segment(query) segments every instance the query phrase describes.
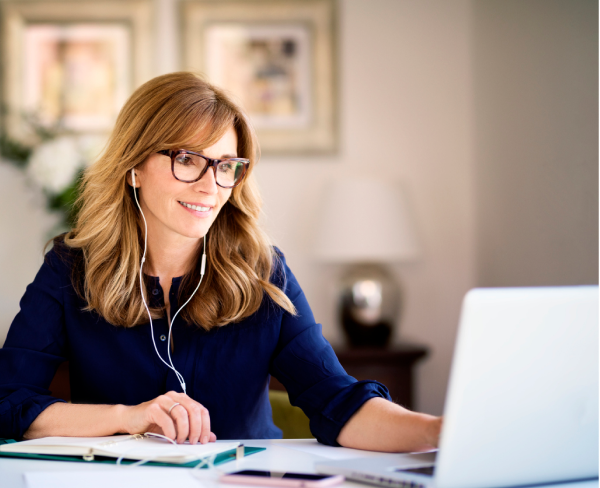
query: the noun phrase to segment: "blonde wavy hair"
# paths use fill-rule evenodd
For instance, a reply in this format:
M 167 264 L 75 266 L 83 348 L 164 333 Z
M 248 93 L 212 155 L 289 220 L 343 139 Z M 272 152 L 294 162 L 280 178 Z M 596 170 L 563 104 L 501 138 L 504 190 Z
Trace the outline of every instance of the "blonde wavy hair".
M 279 288 L 269 281 L 279 258 L 258 223 L 261 201 L 253 175 L 259 152 L 256 136 L 244 112 L 221 91 L 193 73 L 179 72 L 154 78 L 137 89 L 122 108 L 103 154 L 84 173 L 77 203 L 79 210 L 74 228 L 64 236 L 64 245 L 82 251 L 73 267 L 73 283 L 78 293 L 87 303 L 86 310 L 96 312 L 113 325 L 131 327 L 148 321 L 141 294 L 148 296 L 148 289 L 141 290 L 138 278 L 142 253 L 144 227 L 126 176 L 129 172 L 158 150 L 182 148 L 199 151 L 214 144 L 232 126 L 238 137 L 238 157 L 249 158 L 250 164 L 245 179 L 235 188 L 212 225 L 207 237 L 207 267 L 201 288 L 182 312 L 184 320 L 206 330 L 244 319 L 257 311 L 266 294 L 275 303 L 290 313 L 296 313 L 293 304 Z M 199 279 L 197 265 L 183 278 L 179 292 L 180 303 L 190 295 Z M 164 309 L 150 309 L 154 319 L 164 315 Z M 199 133 L 208 135 L 201 143 L 197 142 Z M 198 258 L 202 246 L 199 239 Z

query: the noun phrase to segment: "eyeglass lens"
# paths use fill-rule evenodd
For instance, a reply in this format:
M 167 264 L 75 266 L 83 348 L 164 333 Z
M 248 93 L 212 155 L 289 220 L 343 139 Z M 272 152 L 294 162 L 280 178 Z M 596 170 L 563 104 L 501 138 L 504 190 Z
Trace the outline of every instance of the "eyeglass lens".
M 176 156 L 173 167 L 176 178 L 180 180 L 189 182 L 197 180 L 200 175 L 207 165 L 207 161 L 203 158 L 196 155 L 183 153 Z M 244 172 L 244 163 L 233 160 L 225 160 L 218 164 L 215 172 L 216 182 L 220 185 L 226 187 L 234 186 L 241 178 Z

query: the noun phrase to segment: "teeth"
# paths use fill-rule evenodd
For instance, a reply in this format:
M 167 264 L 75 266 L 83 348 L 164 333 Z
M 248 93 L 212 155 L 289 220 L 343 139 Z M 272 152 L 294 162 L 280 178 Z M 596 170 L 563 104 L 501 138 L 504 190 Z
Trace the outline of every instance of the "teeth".
M 199 211 L 205 212 L 210 210 L 210 207 L 205 207 L 193 205 L 188 204 L 184 202 L 178 202 L 182 205 L 186 207 L 194 210 Z

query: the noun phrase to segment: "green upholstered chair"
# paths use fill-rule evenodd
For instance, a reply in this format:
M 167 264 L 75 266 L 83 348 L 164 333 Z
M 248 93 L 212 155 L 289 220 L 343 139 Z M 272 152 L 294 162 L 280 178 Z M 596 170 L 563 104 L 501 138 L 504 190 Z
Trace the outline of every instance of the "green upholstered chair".
M 272 409 L 273 418 L 274 424 L 283 431 L 283 439 L 314 438 L 310 431 L 308 418 L 301 409 L 290 404 L 287 392 L 275 390 L 269 390 L 269 397 Z

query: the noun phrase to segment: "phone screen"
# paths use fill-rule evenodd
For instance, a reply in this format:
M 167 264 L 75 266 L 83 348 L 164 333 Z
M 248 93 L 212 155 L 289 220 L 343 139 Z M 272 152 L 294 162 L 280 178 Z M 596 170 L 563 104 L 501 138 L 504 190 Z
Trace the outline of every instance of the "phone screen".
M 332 477 L 331 475 L 308 474 L 287 472 L 268 471 L 250 470 L 237 471 L 239 472 L 230 473 L 230 475 L 251 476 L 261 477 L 278 478 L 292 479 L 305 480 L 317 481 Z

